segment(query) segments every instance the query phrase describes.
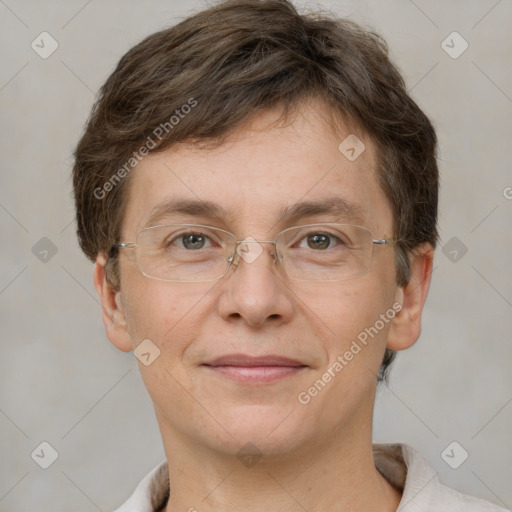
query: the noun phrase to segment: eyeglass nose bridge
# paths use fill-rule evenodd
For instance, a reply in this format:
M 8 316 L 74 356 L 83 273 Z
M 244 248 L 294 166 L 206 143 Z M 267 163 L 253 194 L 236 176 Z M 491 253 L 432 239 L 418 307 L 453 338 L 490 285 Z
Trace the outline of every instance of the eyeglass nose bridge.
M 277 242 L 268 240 L 256 240 L 251 237 L 249 237 L 243 240 L 236 241 L 233 253 L 227 260 L 229 264 L 228 271 L 230 267 L 237 268 L 241 258 L 248 263 L 251 263 L 257 259 L 263 252 L 263 248 L 261 248 L 251 251 L 249 244 L 256 244 L 267 243 L 274 244 L 275 248 L 272 254 L 274 264 L 275 263 L 282 260 L 277 250 Z M 246 246 L 245 250 L 239 248 Z

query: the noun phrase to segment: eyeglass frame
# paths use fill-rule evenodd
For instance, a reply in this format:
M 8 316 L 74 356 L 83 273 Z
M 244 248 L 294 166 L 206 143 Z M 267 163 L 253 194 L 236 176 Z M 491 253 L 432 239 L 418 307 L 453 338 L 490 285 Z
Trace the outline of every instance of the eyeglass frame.
M 285 273 L 289 279 L 304 282 L 339 282 L 357 278 L 366 275 L 370 270 L 373 263 L 373 245 L 395 245 L 404 239 L 386 238 L 374 239 L 372 231 L 367 227 L 354 224 L 326 222 L 324 223 L 315 223 L 303 225 L 293 226 L 286 228 L 278 233 L 275 240 L 238 240 L 235 234 L 222 228 L 215 226 L 198 224 L 180 223 L 161 224 L 144 227 L 137 232 L 134 242 L 126 242 L 114 243 L 111 248 L 124 249 L 134 249 L 141 246 L 136 242 L 141 232 L 151 229 L 168 226 L 203 227 L 221 231 L 230 235 L 235 239 L 234 249 L 232 255 L 227 258 L 228 264 L 225 273 L 215 279 L 196 281 L 172 280 L 159 278 L 149 275 L 142 271 L 136 258 L 138 268 L 142 275 L 148 278 L 165 282 L 194 283 L 211 282 L 220 280 L 227 274 L 232 267 L 236 269 L 240 261 L 241 255 L 237 252 L 238 244 L 245 243 L 273 243 L 276 247 L 273 255 L 273 263 L 276 263 L 276 258 L 281 264 Z M 284 269 L 284 265 L 280 254 L 277 250 L 277 239 L 285 232 L 293 229 L 314 226 L 347 226 L 361 228 L 369 232 L 372 238 L 372 255 L 370 265 L 365 273 L 339 280 L 303 280 L 295 278 L 289 276 Z

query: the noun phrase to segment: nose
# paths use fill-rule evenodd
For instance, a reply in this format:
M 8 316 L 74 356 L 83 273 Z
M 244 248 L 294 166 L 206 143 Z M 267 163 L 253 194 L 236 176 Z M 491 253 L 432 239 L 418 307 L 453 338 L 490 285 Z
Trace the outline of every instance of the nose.
M 245 321 L 247 325 L 254 328 L 259 327 L 270 321 L 275 325 L 288 322 L 292 316 L 293 310 L 292 294 L 284 281 L 284 277 L 275 264 L 278 260 L 274 241 L 257 241 L 249 237 L 237 245 L 236 251 L 232 259 L 232 266 L 222 285 L 223 289 L 219 302 L 219 314 L 227 321 Z

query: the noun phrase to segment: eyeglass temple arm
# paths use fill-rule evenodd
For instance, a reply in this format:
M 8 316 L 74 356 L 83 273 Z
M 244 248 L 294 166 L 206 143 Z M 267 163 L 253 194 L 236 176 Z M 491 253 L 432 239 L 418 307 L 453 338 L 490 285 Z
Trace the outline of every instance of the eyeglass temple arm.
M 376 239 L 372 240 L 372 243 L 378 245 L 396 244 L 397 243 L 401 241 L 403 241 L 403 239 L 395 239 L 391 238 L 389 239 Z

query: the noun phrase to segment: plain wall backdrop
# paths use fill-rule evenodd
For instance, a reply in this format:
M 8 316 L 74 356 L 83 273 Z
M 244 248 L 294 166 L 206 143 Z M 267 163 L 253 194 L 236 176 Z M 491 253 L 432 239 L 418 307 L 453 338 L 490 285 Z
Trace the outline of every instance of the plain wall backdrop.
M 92 278 L 93 267 L 80 252 L 76 238 L 71 181 L 72 154 L 98 90 L 123 54 L 150 33 L 171 25 L 207 5 L 205 1 L 70 1 L 0 0 L 2 60 L 0 75 L 1 140 L 0 227 L 0 320 L 2 339 L 0 346 L 0 511 L 111 511 L 128 497 L 142 477 L 165 457 L 151 402 L 140 379 L 135 357 L 115 349 L 106 338 Z M 439 224 L 442 241 L 436 253 L 433 281 L 424 314 L 422 335 L 418 343 L 395 361 L 389 385 L 379 389 L 374 425 L 375 442 L 407 442 L 421 451 L 446 484 L 509 508 L 512 504 L 512 285 L 511 260 L 512 183 L 511 162 L 512 72 L 510 67 L 512 4 L 511 0 L 414 0 L 326 0 L 315 4 L 373 27 L 385 37 L 412 95 L 436 125 L 440 146 L 441 190 Z M 467 451 L 468 459 L 455 470 L 444 461 L 441 453 L 455 440 L 455 457 Z M 48 469 L 41 468 L 41 450 L 58 458 Z

